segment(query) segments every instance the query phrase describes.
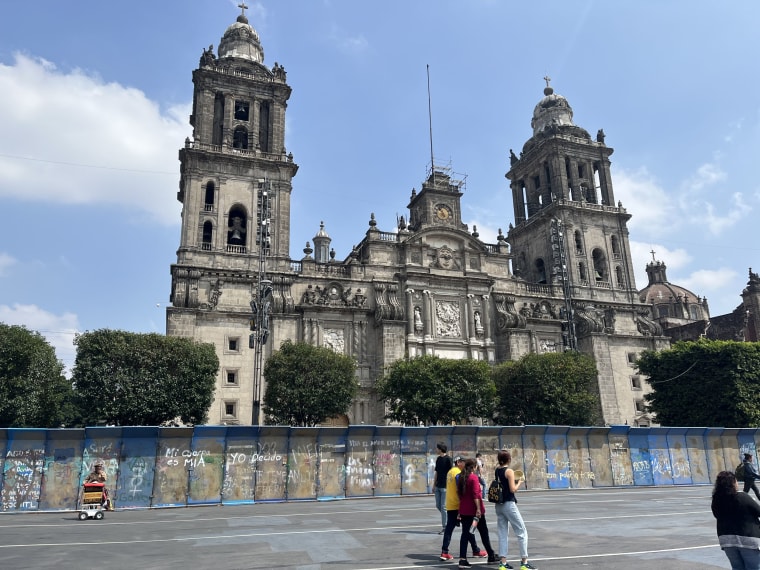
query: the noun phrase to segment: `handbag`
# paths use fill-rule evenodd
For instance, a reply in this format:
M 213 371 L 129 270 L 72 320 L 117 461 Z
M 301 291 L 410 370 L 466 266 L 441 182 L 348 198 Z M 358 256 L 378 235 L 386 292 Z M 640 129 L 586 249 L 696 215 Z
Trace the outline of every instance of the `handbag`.
M 491 483 L 488 489 L 487 498 L 488 502 L 499 504 L 504 503 L 504 497 L 503 488 L 498 476 L 496 474 L 494 479 Z

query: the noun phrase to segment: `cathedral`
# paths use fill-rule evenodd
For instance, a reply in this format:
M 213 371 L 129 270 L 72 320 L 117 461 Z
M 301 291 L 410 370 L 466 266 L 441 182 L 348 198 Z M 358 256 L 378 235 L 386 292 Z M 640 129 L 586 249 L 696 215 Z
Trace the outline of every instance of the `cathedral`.
M 298 260 L 290 257 L 290 205 L 298 164 L 284 146 L 287 102 L 291 94 L 285 69 L 277 63 L 268 68 L 258 33 L 243 14 L 225 31 L 217 49 L 204 49 L 193 77 L 192 135 L 181 149 L 178 199 L 182 204 L 182 224 L 167 313 L 167 333 L 215 344 L 220 363 L 214 402 L 209 412 L 209 424 L 262 424 L 265 360 L 287 339 L 330 348 L 355 359 L 360 392 L 345 417 L 333 418 L 333 425 L 386 423 L 384 406 L 372 389 L 387 367 L 401 358 L 423 355 L 478 359 L 497 364 L 526 354 L 574 350 L 593 356 L 598 366 L 598 391 L 606 424 L 652 425 L 642 398 L 648 387 L 632 366 L 641 351 L 671 346 L 649 295 L 640 295 L 635 286 L 627 225 L 630 215 L 614 195 L 609 158 L 612 152 L 601 129 L 594 137 L 573 122 L 573 110 L 565 98 L 554 92 L 548 81 L 531 119 L 533 135 L 504 167 L 513 198 L 514 223 L 492 243 L 484 243 L 462 220 L 463 183 L 449 168 L 432 165 L 418 192 L 413 190 L 396 228 L 384 232 L 370 215 L 365 233 L 344 259 L 337 258 L 323 223 Z M 691 323 L 709 316 L 706 302 L 694 301 L 683 317 Z

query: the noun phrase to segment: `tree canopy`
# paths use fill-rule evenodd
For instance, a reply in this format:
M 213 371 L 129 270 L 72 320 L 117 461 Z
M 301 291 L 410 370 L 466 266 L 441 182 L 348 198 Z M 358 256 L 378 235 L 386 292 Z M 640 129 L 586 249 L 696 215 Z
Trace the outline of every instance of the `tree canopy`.
M 332 417 L 347 413 L 352 401 L 358 390 L 358 382 L 355 375 L 356 363 L 351 357 L 339 354 L 328 348 L 287 341 L 267 361 L 264 368 L 266 387 L 263 404 L 268 423 L 295 426 L 315 426 Z
M 101 329 L 76 336 L 77 353 L 73 377 L 77 399 L 86 426 L 101 422 L 118 425 L 161 425 L 179 418 L 184 424 L 198 424 L 206 421 L 208 409 L 212 402 L 219 362 L 213 345 L 198 343 L 190 339 L 153 334 L 142 334 L 116 330 Z
M 597 425 L 601 420 L 601 409 L 598 391 L 596 364 L 591 357 L 577 352 L 569 351 L 560 353 L 529 354 L 516 361 L 507 362 L 494 368 L 493 373 L 498 395 L 497 421 L 504 425 Z
M 54 348 L 37 332 L 31 331 L 22 326 L 9 325 L 0 322 L 0 427 L 58 427 L 69 424 L 74 420 L 75 414 L 72 404 L 72 383 L 64 376 L 64 364 L 57 359 Z
M 422 356 L 395 362 L 378 382 L 375 388 L 389 410 L 387 418 L 408 425 L 427 425 L 465 423 L 471 418 L 492 417 L 495 391 L 488 363 L 484 361 L 465 359 L 458 360 L 441 358 L 433 356 Z
M 650 411 L 656 414 L 657 423 L 669 426 L 760 427 L 760 343 L 703 340 L 693 342 L 678 342 L 669 349 L 658 352 L 648 351 L 643 352 L 636 364 L 639 371 L 648 376 L 647 380 L 653 391 L 645 396 Z

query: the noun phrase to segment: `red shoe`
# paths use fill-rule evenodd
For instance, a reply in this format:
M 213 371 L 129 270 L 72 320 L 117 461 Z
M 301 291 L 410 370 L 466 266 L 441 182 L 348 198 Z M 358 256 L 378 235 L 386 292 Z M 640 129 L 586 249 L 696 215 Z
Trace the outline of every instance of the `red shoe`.
M 441 552 L 440 559 L 442 561 L 449 561 L 453 559 L 453 556 L 448 553 L 444 552 L 442 554 Z
M 485 558 L 489 555 L 488 554 L 485 550 L 481 550 L 479 551 L 475 551 L 473 552 L 473 556 L 479 558 Z

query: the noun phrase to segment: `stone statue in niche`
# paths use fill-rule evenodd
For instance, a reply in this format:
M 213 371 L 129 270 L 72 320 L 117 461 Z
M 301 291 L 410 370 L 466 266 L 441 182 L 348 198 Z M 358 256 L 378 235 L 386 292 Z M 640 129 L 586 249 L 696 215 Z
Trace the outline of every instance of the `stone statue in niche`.
M 484 329 L 482 324 L 480 311 L 475 311 L 474 314 L 474 319 L 475 331 L 477 335 L 482 335 L 484 331 Z
M 418 334 L 422 334 L 424 327 L 421 315 L 421 310 L 419 306 L 414 306 L 414 331 Z

